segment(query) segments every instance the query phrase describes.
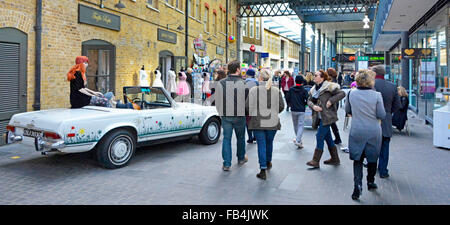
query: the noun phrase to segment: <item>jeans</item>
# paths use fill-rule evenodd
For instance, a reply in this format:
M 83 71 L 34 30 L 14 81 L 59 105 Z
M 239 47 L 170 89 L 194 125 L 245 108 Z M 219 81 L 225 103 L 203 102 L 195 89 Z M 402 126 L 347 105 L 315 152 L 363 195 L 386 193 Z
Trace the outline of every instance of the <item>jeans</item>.
M 258 155 L 260 167 L 260 169 L 267 169 L 267 162 L 272 162 L 273 143 L 275 135 L 277 131 L 278 130 L 254 130 L 254 134 L 256 138 L 258 151 Z
M 245 133 L 246 117 L 222 117 L 222 122 L 223 132 L 224 136 L 222 146 L 222 157 L 224 161 L 223 164 L 224 166 L 229 167 L 231 166 L 232 155 L 232 151 L 231 142 L 233 130 L 234 129 L 237 140 L 237 157 L 239 161 L 244 160 L 245 156 Z
M 354 179 L 354 185 L 356 186 L 360 185 L 362 188 L 363 168 L 363 162 L 365 157 L 365 152 L 364 150 L 359 161 L 356 161 L 356 159 L 353 163 Z M 374 183 L 375 179 L 375 176 L 377 168 L 377 164 L 376 162 L 374 163 L 368 163 L 368 165 L 367 172 L 368 170 L 367 181 L 369 183 Z
M 254 138 L 255 138 L 253 134 L 253 130 L 249 130 L 247 125 L 246 124 L 246 128 L 248 136 L 248 140 L 254 140 Z
M 320 122 L 316 136 L 316 140 L 317 144 L 316 145 L 316 149 L 324 150 L 324 141 L 326 141 L 328 146 L 328 148 L 334 147 L 335 145 L 331 135 L 330 125 L 324 126 L 323 127 L 322 120 L 320 120 Z
M 297 143 L 302 143 L 302 139 L 304 128 L 305 112 L 299 112 L 291 111 L 293 123 Z
M 378 168 L 379 175 L 388 175 L 388 168 L 387 170 L 389 155 L 389 151 L 390 137 L 382 137 L 382 142 L 381 149 L 379 157 Z

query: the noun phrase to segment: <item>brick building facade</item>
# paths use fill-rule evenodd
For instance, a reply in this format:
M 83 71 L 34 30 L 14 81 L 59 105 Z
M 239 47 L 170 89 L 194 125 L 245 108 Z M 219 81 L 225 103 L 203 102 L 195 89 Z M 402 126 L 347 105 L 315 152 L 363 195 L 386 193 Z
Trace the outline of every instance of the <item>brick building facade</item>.
M 161 53 L 168 56 L 181 57 L 177 62 L 172 58 L 172 63 L 178 63 L 178 68 L 185 67 L 184 59 L 185 53 L 185 1 L 167 0 L 152 1 L 142 0 L 135 0 L 121 1 L 127 7 L 121 10 L 114 6 L 120 1 L 83 0 L 61 0 L 55 1 L 43 0 L 42 19 L 42 36 L 41 109 L 70 107 L 69 98 L 69 84 L 66 79 L 67 72 L 73 66 L 75 57 L 83 54 L 83 48 L 102 45 L 111 46 L 115 54 L 106 57 L 100 54 L 109 54 L 107 47 L 99 54 L 98 59 L 94 59 L 91 54 L 91 61 L 103 60 L 104 67 L 109 67 L 113 86 L 107 88 L 115 91 L 120 97 L 124 86 L 137 84 L 139 71 L 143 65 L 150 74 L 159 66 Z M 225 54 L 221 51 L 226 48 L 225 26 L 219 26 L 225 22 L 225 0 L 194 1 L 187 1 L 192 4 L 189 17 L 188 60 L 188 65 L 192 65 L 194 50 L 193 41 L 201 35 L 207 47 L 207 54 L 211 60 L 217 58 L 226 63 Z M 0 4 L 0 29 L 9 28 L 18 30 L 27 37 L 26 80 L 26 109 L 31 111 L 34 99 L 35 47 L 36 0 L 17 1 L 11 0 L 2 0 Z M 94 9 L 102 16 L 101 12 L 115 15 L 120 17 L 120 31 L 79 22 L 79 5 Z M 228 22 L 229 35 L 236 35 L 235 27 L 237 8 L 237 1 L 229 1 Z M 176 44 L 165 41 L 158 38 L 158 29 L 170 32 L 171 38 L 175 37 Z M 229 43 L 228 60 L 236 58 L 236 45 Z M 90 65 L 98 68 L 87 68 L 93 70 L 100 69 L 101 65 L 94 65 L 92 61 Z M 109 60 L 113 65 L 107 65 Z M 180 26 L 184 29 L 176 29 Z M 95 49 L 90 51 L 96 53 Z
M 228 21 L 226 21 L 226 0 L 111 0 L 107 1 L 97 0 L 42 0 L 42 21 L 40 103 L 40 109 L 63 108 L 70 107 L 69 94 L 70 88 L 65 76 L 74 64 L 75 57 L 86 54 L 90 59 L 88 70 L 88 88 L 99 91 L 113 90 L 121 100 L 123 86 L 137 85 L 139 71 L 143 66 L 153 80 L 155 68 L 162 66 L 179 70 L 194 63 L 194 39 L 201 37 L 207 48 L 206 52 L 210 59 L 219 59 L 224 63 L 236 58 L 236 44 L 230 44 L 226 53 L 226 30 L 228 27 L 228 35 L 236 35 L 237 0 L 228 0 Z M 32 110 L 35 103 L 35 78 L 36 30 L 37 0 L 1 0 L 0 5 L 0 51 L 4 52 L 1 62 L 11 66 L 7 68 L 0 66 L 0 105 L 0 131 L 3 131 L 12 114 Z M 189 15 L 188 32 L 188 53 L 185 52 L 186 38 L 186 11 Z M 120 9 L 115 6 L 119 1 L 127 7 Z M 191 6 L 186 10 L 186 2 Z M 16 40 L 23 40 L 21 44 Z

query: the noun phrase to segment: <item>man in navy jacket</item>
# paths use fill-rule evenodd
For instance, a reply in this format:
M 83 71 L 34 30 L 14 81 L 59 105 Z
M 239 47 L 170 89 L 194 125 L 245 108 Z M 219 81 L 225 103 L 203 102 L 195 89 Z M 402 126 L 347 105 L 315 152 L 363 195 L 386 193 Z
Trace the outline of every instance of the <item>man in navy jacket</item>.
M 305 110 L 307 104 L 308 94 L 307 90 L 303 86 L 307 81 L 300 75 L 295 77 L 295 81 L 296 85 L 290 88 L 288 94 L 287 92 L 286 100 L 291 107 L 294 129 L 296 137 L 294 140 L 294 144 L 299 148 L 303 148 L 302 141 L 302 137 L 304 128 Z

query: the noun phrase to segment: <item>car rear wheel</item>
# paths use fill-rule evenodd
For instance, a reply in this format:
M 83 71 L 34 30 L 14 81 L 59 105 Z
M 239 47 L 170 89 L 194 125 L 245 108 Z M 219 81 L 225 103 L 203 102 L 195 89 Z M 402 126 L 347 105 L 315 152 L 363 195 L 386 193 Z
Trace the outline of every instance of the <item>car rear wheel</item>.
M 123 167 L 127 165 L 131 159 L 134 154 L 136 147 L 136 140 L 133 134 L 129 131 L 125 129 L 119 129 L 111 132 L 101 139 L 98 145 L 96 154 L 99 164 L 108 169 L 114 169 Z
M 218 118 L 212 117 L 206 122 L 201 131 L 199 135 L 199 138 L 202 143 L 206 145 L 209 145 L 217 143 L 220 137 L 221 131 L 221 127 L 220 122 Z

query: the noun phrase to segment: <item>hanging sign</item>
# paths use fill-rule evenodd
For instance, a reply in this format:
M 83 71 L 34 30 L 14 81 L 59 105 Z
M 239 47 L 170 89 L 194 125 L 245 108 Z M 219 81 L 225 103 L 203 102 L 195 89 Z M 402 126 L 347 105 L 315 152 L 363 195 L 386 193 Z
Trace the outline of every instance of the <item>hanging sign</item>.
M 409 48 L 405 49 L 402 49 L 402 58 L 409 59 L 425 58 L 429 58 L 432 56 L 432 52 L 433 53 L 431 48 Z
M 195 51 L 198 56 L 203 57 L 207 55 L 207 48 L 206 44 L 203 40 L 201 36 L 198 38 L 194 39 L 194 47 Z

